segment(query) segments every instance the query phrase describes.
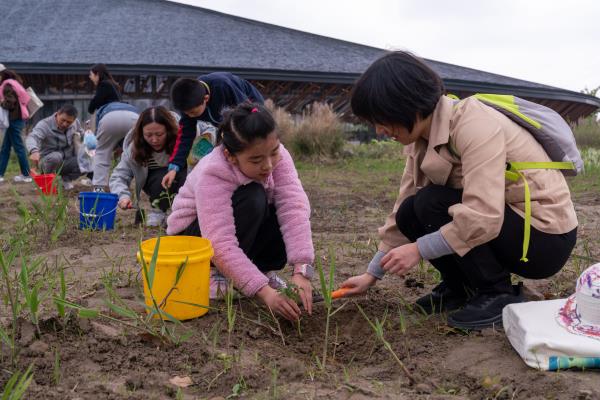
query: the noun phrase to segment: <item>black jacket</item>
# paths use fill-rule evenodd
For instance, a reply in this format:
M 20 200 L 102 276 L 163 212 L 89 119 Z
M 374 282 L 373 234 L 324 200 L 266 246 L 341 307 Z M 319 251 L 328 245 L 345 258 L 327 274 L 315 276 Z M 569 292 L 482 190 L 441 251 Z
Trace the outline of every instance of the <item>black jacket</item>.
M 174 150 L 169 161 L 172 164 L 177 165 L 181 170 L 186 164 L 186 160 L 196 136 L 196 123 L 200 120 L 208 122 L 217 127 L 222 120 L 222 110 L 228 107 L 233 107 L 245 101 L 257 102 L 263 105 L 264 99 L 260 92 L 249 82 L 237 76 L 227 72 L 216 72 L 197 77 L 198 79 L 206 83 L 210 89 L 209 100 L 205 111 L 200 117 L 194 118 L 189 117 L 182 111 Z
M 104 105 L 116 101 L 120 101 L 121 97 L 117 89 L 112 82 L 107 80 L 103 80 L 98 84 L 94 98 L 90 102 L 88 108 L 88 112 L 91 114 Z

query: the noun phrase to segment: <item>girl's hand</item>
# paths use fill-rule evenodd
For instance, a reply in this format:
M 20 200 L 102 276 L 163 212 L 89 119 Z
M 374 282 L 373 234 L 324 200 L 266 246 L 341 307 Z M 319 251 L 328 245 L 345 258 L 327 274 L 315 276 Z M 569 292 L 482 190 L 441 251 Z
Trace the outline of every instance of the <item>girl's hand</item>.
M 177 172 L 175 170 L 171 170 L 166 173 L 162 180 L 162 187 L 166 189 L 170 188 L 172 184 L 175 179 L 176 175 Z
M 416 243 L 411 243 L 397 247 L 391 250 L 382 258 L 381 263 L 382 268 L 387 272 L 396 274 L 400 276 L 403 276 L 422 259 Z
M 295 284 L 298 288 L 298 294 L 301 299 L 303 306 L 304 310 L 310 315 L 312 315 L 312 288 L 310 280 L 309 280 L 300 273 L 292 275 L 291 282 Z
M 355 276 L 348 279 L 341 284 L 341 287 L 348 289 L 345 296 L 358 295 L 366 292 L 368 288 L 376 283 L 377 279 L 373 276 L 367 273 L 363 273 L 362 275 Z
M 301 312 L 299 307 L 293 300 L 282 294 L 281 294 L 274 289 L 267 285 L 266 285 L 258 291 L 257 295 L 273 312 L 282 316 L 290 321 L 296 321 L 299 319 Z
M 124 197 L 120 199 L 118 203 L 119 207 L 124 210 L 133 208 L 133 204 L 130 198 L 126 197 Z

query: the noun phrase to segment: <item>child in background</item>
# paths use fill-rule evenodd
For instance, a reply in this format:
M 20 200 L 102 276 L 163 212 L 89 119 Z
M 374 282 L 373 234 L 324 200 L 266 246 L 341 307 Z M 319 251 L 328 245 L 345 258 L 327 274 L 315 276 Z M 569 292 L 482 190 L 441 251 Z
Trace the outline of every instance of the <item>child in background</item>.
M 172 86 L 170 96 L 173 107 L 181 113 L 181 117 L 175 151 L 169 160 L 169 170 L 162 183 L 165 188 L 170 186 L 177 172 L 186 165 L 186 161 L 196 135 L 198 121 L 204 121 L 216 126 L 222 121 L 221 113 L 224 108 L 233 107 L 243 102 L 248 101 L 263 103 L 264 99 L 258 90 L 246 80 L 227 72 L 216 72 L 201 76 L 197 79 L 183 78 L 178 79 Z
M 135 179 L 135 201 L 138 203 L 142 190 L 149 196 L 152 208 L 146 219 L 146 226 L 160 226 L 164 221 L 166 212 L 170 207 L 171 199 L 185 181 L 186 173 L 185 167 L 179 171 L 172 185 L 168 190 L 163 188 L 161 184 L 163 178 L 167 171 L 168 160 L 175 146 L 177 131 L 176 117 L 163 106 L 149 107 L 141 113 L 134 127 L 127 135 L 124 142 L 124 150 L 119 163 L 111 175 L 109 184 L 111 193 L 119 195 L 119 208 L 124 209 L 134 208 L 130 188 L 131 179 Z
M 288 263 L 294 266 L 291 282 L 296 285 L 305 310 L 312 314 L 312 290 L 310 282 L 313 272 L 314 252 L 309 218 L 310 206 L 290 155 L 280 142 L 272 115 L 260 104 L 245 103 L 226 113 L 218 132 L 219 144 L 211 153 L 202 159 L 190 174 L 173 203 L 172 213 L 168 219 L 167 233 L 201 236 L 210 240 L 215 252 L 213 262 L 219 272 L 232 281 L 235 287 L 246 296 L 257 296 L 275 312 L 290 320 L 297 320 L 301 312 L 297 304 L 277 290 L 279 280 L 275 273 Z M 211 276 L 211 297 L 215 298 L 219 289 L 219 280 Z

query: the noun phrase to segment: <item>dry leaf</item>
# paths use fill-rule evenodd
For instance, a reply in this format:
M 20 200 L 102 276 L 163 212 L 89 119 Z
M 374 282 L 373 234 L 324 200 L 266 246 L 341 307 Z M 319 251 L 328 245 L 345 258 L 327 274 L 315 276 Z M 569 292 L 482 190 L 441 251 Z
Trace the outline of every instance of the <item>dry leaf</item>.
M 169 380 L 170 383 L 179 387 L 183 387 L 184 388 L 193 385 L 193 383 L 192 379 L 188 376 L 183 377 L 175 376 Z

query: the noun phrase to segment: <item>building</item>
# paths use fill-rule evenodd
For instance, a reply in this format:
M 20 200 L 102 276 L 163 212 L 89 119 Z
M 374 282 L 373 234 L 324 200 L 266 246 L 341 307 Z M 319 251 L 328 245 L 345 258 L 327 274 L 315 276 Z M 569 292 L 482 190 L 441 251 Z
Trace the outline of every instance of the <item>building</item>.
M 36 118 L 51 114 L 61 102 L 72 101 L 86 115 L 87 102 L 92 98 L 94 89 L 87 76 L 91 65 L 101 62 L 107 64 L 124 91 L 124 99 L 140 106 L 167 102 L 170 84 L 179 76 L 193 76 L 213 71 L 226 70 L 250 80 L 269 98 L 296 114 L 313 101 L 327 101 L 344 116 L 350 117 L 348 95 L 353 82 L 384 50 L 229 15 L 201 8 L 160 0 L 0 0 L 0 62 L 22 74 L 28 84 L 34 88 L 46 105 Z M 513 94 L 551 107 L 572 121 L 598 110 L 600 99 L 584 94 L 432 60 L 426 61 L 441 75 L 449 92 L 464 97 L 477 92 Z

